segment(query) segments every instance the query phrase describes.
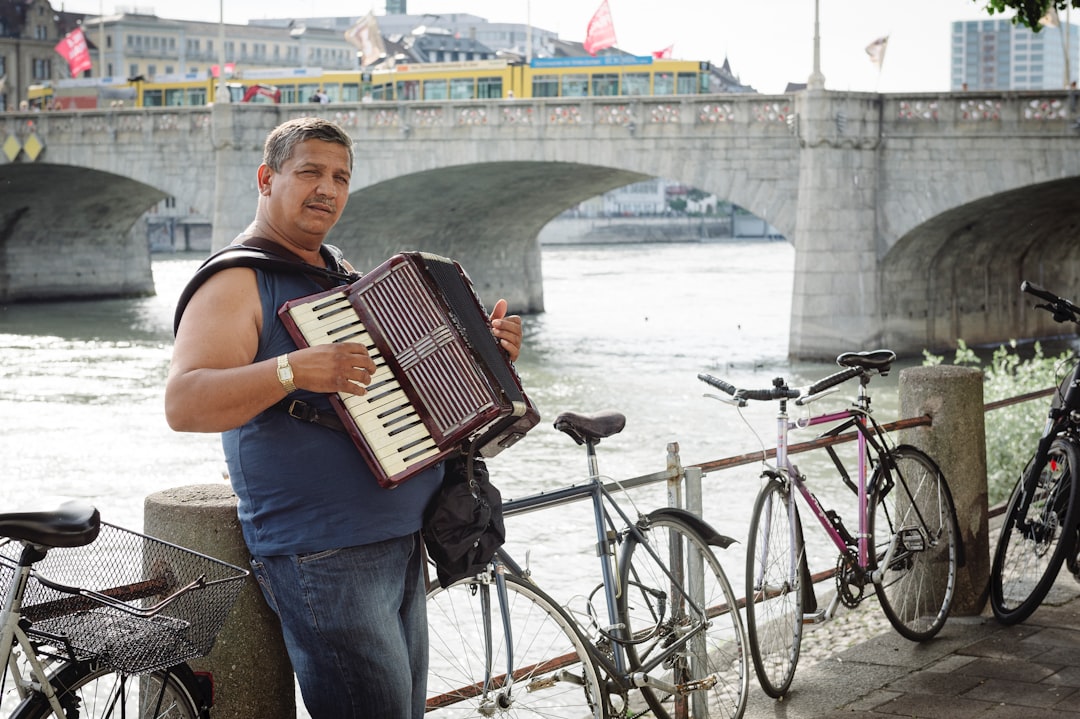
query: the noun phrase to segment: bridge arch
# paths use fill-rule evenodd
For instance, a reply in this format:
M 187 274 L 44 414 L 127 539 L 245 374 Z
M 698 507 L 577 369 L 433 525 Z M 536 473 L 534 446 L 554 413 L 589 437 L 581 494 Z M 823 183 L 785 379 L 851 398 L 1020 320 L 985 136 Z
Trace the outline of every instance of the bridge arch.
M 879 272 L 886 344 L 909 344 L 918 340 L 933 348 L 955 347 L 957 338 L 973 345 L 1004 341 L 1000 328 L 1009 327 L 1013 338 L 1051 336 L 1073 331 L 1052 321 L 1047 313 L 1030 310 L 1031 300 L 1019 293 L 1020 281 L 1027 279 L 1069 296 L 1080 288 L 1080 207 L 1075 199 L 1080 193 L 1080 177 L 1073 176 L 989 194 L 947 210 L 909 230 L 896 240 L 882 261 Z
M 167 195 L 160 190 L 126 176 L 78 166 L 45 164 L 22 165 L 0 164 L 0 185 L 4 199 L 0 207 L 0 251 L 0 301 L 52 299 L 59 295 L 67 297 L 129 296 L 154 293 L 146 236 L 131 231 L 139 217 Z

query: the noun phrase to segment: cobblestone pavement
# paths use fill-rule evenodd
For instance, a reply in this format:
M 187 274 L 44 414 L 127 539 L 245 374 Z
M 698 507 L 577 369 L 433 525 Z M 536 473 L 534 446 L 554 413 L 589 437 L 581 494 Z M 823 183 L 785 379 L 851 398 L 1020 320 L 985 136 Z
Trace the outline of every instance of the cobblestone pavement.
M 803 654 L 788 696 L 782 702 L 768 698 L 752 676 L 747 719 L 881 719 L 885 717 L 918 717 L 922 719 L 1007 719 L 1080 718 L 1080 586 L 1068 572 L 1062 572 L 1048 601 L 1025 622 L 1012 628 L 997 623 L 988 607 L 981 616 L 951 617 L 937 638 L 922 644 L 911 643 L 895 632 L 875 605 L 842 612 L 836 619 L 814 628 L 804 637 Z

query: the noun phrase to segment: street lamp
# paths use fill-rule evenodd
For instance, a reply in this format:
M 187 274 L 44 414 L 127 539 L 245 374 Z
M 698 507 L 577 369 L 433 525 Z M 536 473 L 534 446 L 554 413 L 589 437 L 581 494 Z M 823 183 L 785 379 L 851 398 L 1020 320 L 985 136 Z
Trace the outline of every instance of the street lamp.
M 225 75 L 226 56 L 225 45 L 224 0 L 219 0 L 219 58 L 218 81 L 214 100 L 215 104 L 220 103 L 229 103 L 231 100 Z
M 814 26 L 813 49 L 813 70 L 808 79 L 808 88 L 813 89 L 824 89 L 824 82 L 825 80 L 820 67 L 820 43 L 819 20 L 819 0 L 815 0 L 814 5 Z

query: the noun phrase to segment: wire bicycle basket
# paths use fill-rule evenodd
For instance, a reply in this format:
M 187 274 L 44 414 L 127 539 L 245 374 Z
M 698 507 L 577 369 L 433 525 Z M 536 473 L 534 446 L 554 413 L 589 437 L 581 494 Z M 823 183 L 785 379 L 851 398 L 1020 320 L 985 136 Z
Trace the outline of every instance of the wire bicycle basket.
M 102 522 L 100 533 L 92 543 L 83 547 L 51 549 L 45 558 L 36 562 L 23 599 L 22 615 L 29 623 L 28 636 L 73 661 L 94 659 L 124 674 L 140 674 L 159 670 L 209 653 L 248 575 L 248 571 L 183 547 Z M 4 601 L 22 546 L 18 542 L 0 544 L 0 601 Z

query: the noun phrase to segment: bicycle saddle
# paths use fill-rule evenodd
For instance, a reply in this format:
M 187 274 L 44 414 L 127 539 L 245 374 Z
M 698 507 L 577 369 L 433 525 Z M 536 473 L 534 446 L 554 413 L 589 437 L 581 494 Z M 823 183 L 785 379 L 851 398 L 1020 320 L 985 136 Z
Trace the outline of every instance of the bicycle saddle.
M 858 367 L 878 370 L 883 375 L 887 373 L 896 356 L 893 351 L 885 349 L 880 349 L 871 351 L 855 352 L 846 352 L 839 355 L 836 360 L 838 365 L 848 367 Z
M 0 536 L 6 537 L 50 548 L 59 547 L 74 547 L 87 545 L 97 537 L 100 527 L 100 512 L 93 506 L 77 501 L 64 502 L 58 509 L 48 511 L 5 513 L 0 515 Z
M 570 436 L 580 445 L 586 442 L 596 442 L 603 438 L 619 433 L 625 426 L 625 416 L 621 413 L 609 409 L 592 414 L 581 414 L 573 412 L 563 412 L 555 420 L 554 427 Z

